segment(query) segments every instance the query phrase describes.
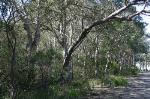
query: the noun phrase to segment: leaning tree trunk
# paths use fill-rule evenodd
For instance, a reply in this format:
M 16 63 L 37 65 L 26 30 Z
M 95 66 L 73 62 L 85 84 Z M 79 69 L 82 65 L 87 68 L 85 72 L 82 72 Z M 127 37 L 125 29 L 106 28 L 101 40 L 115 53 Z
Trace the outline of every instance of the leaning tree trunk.
M 72 70 L 73 72 L 72 68 L 73 70 L 72 65 L 70 61 L 71 61 L 71 56 L 69 61 L 68 64 L 64 64 L 67 63 L 65 62 L 69 60 L 65 60 L 68 55 L 68 48 L 66 46 L 64 49 L 64 63 L 63 67 L 65 75 L 64 74 L 65 78 L 64 76 L 66 82 L 68 82 L 72 81 L 73 77 L 72 73 L 73 75 Z
M 77 40 L 69 49 L 66 58 L 65 56 L 63 67 L 65 67 L 69 66 L 73 52 L 76 50 L 85 39 L 92 29 L 93 28 L 97 26 L 99 26 L 108 22 L 113 21 L 111 20 L 116 20 L 125 21 L 123 20 L 131 21 L 129 20 L 133 21 L 131 19 L 135 16 L 137 15 L 134 14 L 129 17 L 116 17 L 116 16 L 124 11 L 128 8 L 134 4 L 128 4 L 127 6 L 123 7 L 112 13 L 110 15 L 103 19 L 95 22 L 88 27 L 82 31 L 78 39 Z
M 72 27 L 70 23 L 68 27 L 67 18 L 67 11 L 66 7 L 67 5 L 67 1 L 65 0 L 62 2 L 62 6 L 61 13 L 63 13 L 63 14 L 60 20 L 60 35 L 61 33 L 63 37 L 62 38 L 63 55 L 64 59 L 63 67 L 63 71 L 64 75 L 63 76 L 65 77 L 63 77 L 65 81 L 65 82 L 69 82 L 72 81 L 73 77 L 73 70 L 72 63 L 70 61 L 71 61 L 71 57 L 70 55 L 69 61 L 68 63 L 68 60 L 65 59 L 68 57 L 69 51 L 69 47 L 67 46 L 71 45 L 72 39 Z M 67 28 L 70 28 L 70 31 L 67 31 Z M 69 40 L 67 36 L 71 37 L 70 38 Z M 69 34 L 69 35 L 67 34 L 68 32 Z M 66 63 L 67 62 L 67 65 Z

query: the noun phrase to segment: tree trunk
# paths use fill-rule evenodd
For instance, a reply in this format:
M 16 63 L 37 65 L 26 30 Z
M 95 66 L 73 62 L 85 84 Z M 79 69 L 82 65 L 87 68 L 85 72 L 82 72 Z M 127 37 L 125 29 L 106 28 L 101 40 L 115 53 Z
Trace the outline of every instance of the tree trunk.
M 99 39 L 98 41 L 99 37 L 98 33 L 96 33 L 96 43 L 95 56 L 95 64 L 96 70 L 95 75 L 96 73 L 96 78 L 99 78 L 100 76 L 100 72 L 98 62 L 98 56 L 99 52 L 98 54 L 99 47 L 98 49 L 99 45 Z
M 64 63 L 63 67 L 65 74 L 65 81 L 70 82 L 72 80 L 73 76 L 72 73 L 73 75 L 72 70 L 73 72 L 72 68 L 73 70 L 72 66 L 71 61 L 70 63 L 71 59 L 71 58 L 70 56 L 70 60 L 69 60 L 65 60 L 68 55 L 68 48 L 66 46 L 64 49 Z M 65 65 L 65 62 L 68 61 L 70 62 L 68 62 L 69 63 Z
M 14 67 L 16 63 L 16 42 L 17 44 L 16 39 L 16 35 L 14 29 L 14 27 L 10 26 L 12 25 L 6 24 L 6 32 L 8 43 L 8 47 L 10 51 L 11 55 L 10 68 L 10 76 L 11 90 L 10 91 L 11 99 L 16 99 L 17 89 L 15 84 L 15 80 L 14 77 L 15 79 L 14 71 Z

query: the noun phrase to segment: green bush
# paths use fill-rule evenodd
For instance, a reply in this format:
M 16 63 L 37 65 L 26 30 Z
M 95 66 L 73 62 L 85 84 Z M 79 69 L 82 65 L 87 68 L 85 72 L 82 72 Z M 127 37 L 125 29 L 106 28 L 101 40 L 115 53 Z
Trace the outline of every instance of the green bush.
M 130 66 L 126 69 L 123 69 L 121 73 L 121 75 L 128 76 L 134 76 L 138 74 L 139 72 L 139 70 L 136 66 L 132 65 Z
M 119 74 L 119 64 L 116 63 L 118 62 L 113 61 L 112 62 L 108 62 L 110 63 L 108 64 L 110 69 L 110 72 L 115 75 Z
M 76 99 L 80 97 L 78 96 L 81 96 L 80 90 L 78 89 L 70 88 L 67 93 L 67 95 L 66 95 L 68 99 Z
M 122 76 L 110 76 L 110 82 L 111 86 L 117 87 L 118 86 L 126 86 L 128 83 L 126 79 Z
M 135 67 L 130 68 L 130 74 L 133 75 L 137 75 L 139 73 L 139 69 L 138 68 L 134 66 Z
M 20 90 L 18 95 L 16 99 L 77 99 L 82 96 L 85 95 L 88 90 L 89 86 L 88 88 L 88 84 L 85 80 L 80 82 L 81 81 L 76 80 L 78 81 L 73 81 L 73 82 L 69 84 L 66 84 L 62 85 L 62 84 L 48 85 L 50 86 L 46 89 L 39 89 L 39 88 L 28 90 Z

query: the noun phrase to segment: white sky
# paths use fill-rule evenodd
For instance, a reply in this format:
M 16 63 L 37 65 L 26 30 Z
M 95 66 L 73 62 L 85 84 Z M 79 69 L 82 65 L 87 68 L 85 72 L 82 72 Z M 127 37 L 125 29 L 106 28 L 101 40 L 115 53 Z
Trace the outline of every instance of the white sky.
M 145 29 L 145 32 L 150 34 L 150 16 L 142 15 L 141 16 L 143 17 L 143 21 L 147 23 L 148 23 L 148 24 Z M 143 6 L 138 6 L 136 7 L 137 11 L 139 11 L 143 9 Z M 150 7 L 145 8 L 148 9 L 150 9 Z
M 145 28 L 146 33 L 150 33 L 150 16 L 142 16 L 144 21 L 149 24 L 148 25 L 147 27 L 146 25 L 146 30 Z

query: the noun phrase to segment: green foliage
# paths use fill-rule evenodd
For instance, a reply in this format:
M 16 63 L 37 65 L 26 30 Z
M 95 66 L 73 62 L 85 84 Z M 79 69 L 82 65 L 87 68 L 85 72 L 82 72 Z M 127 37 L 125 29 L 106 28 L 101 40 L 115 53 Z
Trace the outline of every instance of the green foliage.
M 83 79 L 76 80 L 71 83 L 71 86 L 74 88 L 79 88 L 82 92 L 83 90 L 83 93 L 90 89 L 89 83 L 88 80 L 87 80 L 83 78 Z
M 116 63 L 118 62 L 113 61 L 111 62 L 109 62 L 108 65 L 111 73 L 115 75 L 119 74 L 119 64 Z
M 0 81 L 0 99 L 4 99 L 5 97 L 3 96 L 6 96 L 9 92 L 8 93 L 8 88 L 7 84 L 3 81 Z
M 70 88 L 65 92 L 65 96 L 63 96 L 63 99 L 78 99 L 81 95 L 81 93 L 79 89 Z
M 70 98 L 71 99 L 76 98 L 80 96 L 80 91 L 73 89 L 71 89 L 68 93 L 68 94 Z
M 148 48 L 147 43 L 144 42 L 142 38 L 144 35 L 144 30 L 145 24 L 135 20 L 135 22 L 127 22 L 120 20 L 106 20 L 105 24 L 104 24 L 91 28 L 86 27 L 98 20 L 102 20 L 111 13 L 114 12 L 115 8 L 119 8 L 123 6 L 123 0 L 88 0 L 86 3 L 85 0 L 30 0 L 24 3 L 20 3 L 16 0 L 12 3 L 11 0 L 3 0 L 0 4 L 1 7 L 0 12 L 4 17 L 0 16 L 0 98 L 3 97 L 6 99 L 10 96 L 10 92 L 12 84 L 11 80 L 12 78 L 11 71 L 13 66 L 13 79 L 15 84 L 15 88 L 18 92 L 18 96 L 17 99 L 76 99 L 85 94 L 89 90 L 91 86 L 89 82 L 91 82 L 95 85 L 101 85 L 101 83 L 109 84 L 113 86 L 125 86 L 127 83 L 126 79 L 122 76 L 132 75 L 136 75 L 140 71 L 134 66 L 130 66 L 134 63 L 128 61 L 133 61 L 132 56 L 138 53 L 148 53 Z M 66 69 L 70 69 L 73 75 L 73 79 L 72 82 L 66 84 L 62 84 L 64 79 L 63 80 L 62 72 L 64 72 L 63 64 L 66 57 L 63 57 L 62 49 L 64 52 L 64 46 L 67 51 L 73 51 L 70 61 L 69 61 L 72 65 L 72 67 Z M 41 41 L 36 44 L 38 49 L 31 53 L 31 57 L 29 57 L 30 49 L 26 48 L 28 42 L 34 45 L 34 41 L 39 39 Z M 11 63 L 12 55 L 12 50 L 15 50 L 15 63 L 12 67 Z M 132 12 L 135 12 L 135 8 L 130 7 L 126 14 L 125 10 L 123 15 L 132 14 Z M 12 46 L 15 45 L 14 38 L 16 38 L 16 47 Z M 16 11 L 14 17 L 12 11 Z M 81 36 L 78 40 L 82 40 L 77 42 L 77 38 Z M 67 71 L 63 74 L 69 74 Z M 28 22 L 24 22 L 27 18 Z M 15 7 L 19 7 L 24 9 L 16 8 Z M 38 36 L 38 29 L 40 34 Z M 108 67 L 105 67 L 107 63 Z M 15 2 L 16 1 L 16 5 L 14 6 Z M 71 49 L 73 45 L 73 50 Z M 142 61 L 144 62 L 144 57 Z M 9 30 L 5 29 L 9 28 Z M 95 26 L 96 24 L 92 25 Z
M 135 67 L 136 68 L 131 69 L 131 75 L 136 75 L 141 71 L 139 69 Z
M 129 46 L 133 49 L 135 53 L 147 53 L 149 48 L 148 44 L 140 39 L 135 39 L 131 41 L 129 41 Z
M 21 91 L 20 93 L 17 97 L 17 99 L 44 99 L 42 98 L 46 99 L 49 99 L 50 98 L 47 93 L 47 91 L 43 90 L 33 90 L 31 91 Z
M 136 76 L 140 71 L 137 66 L 132 65 L 130 66 L 126 66 L 127 68 L 122 70 L 121 73 L 121 75 L 132 76 Z
M 39 65 L 44 65 L 45 64 L 46 65 L 51 64 L 52 60 L 54 57 L 54 56 L 57 52 L 54 51 L 56 50 L 50 49 L 46 51 L 38 51 L 33 57 L 31 61 L 34 63 L 38 64 Z
M 115 87 L 120 86 L 126 86 L 128 83 L 126 79 L 122 76 L 110 76 L 110 85 Z
M 56 84 L 58 85 L 50 85 L 48 89 L 46 90 L 37 90 L 39 89 L 28 91 L 22 91 L 18 97 L 18 99 L 44 99 L 42 98 L 47 99 L 77 99 L 81 96 L 86 94 L 87 90 L 88 89 L 84 89 L 88 86 L 87 85 L 83 83 L 86 83 L 84 82 L 81 84 L 82 81 L 80 82 L 73 81 L 72 83 L 68 85 L 63 85 L 63 86 Z M 82 85 L 80 86 L 77 85 Z

